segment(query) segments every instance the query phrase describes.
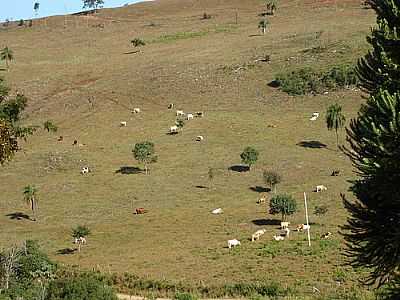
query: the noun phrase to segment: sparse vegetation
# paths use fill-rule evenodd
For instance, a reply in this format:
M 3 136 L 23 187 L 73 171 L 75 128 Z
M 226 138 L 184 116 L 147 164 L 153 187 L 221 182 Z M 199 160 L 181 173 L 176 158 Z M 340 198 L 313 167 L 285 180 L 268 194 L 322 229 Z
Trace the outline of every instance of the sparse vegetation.
M 314 214 L 318 216 L 324 216 L 328 211 L 328 207 L 325 205 L 319 205 L 314 207 Z

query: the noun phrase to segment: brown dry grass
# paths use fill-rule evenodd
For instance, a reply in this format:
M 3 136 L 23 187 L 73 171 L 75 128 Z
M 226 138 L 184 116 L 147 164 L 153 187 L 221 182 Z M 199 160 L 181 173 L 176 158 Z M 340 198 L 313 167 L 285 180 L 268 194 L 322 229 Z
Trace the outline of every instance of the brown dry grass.
M 9 28 L 0 31 L 0 46 L 7 45 L 14 51 L 16 59 L 6 77 L 12 87 L 22 90 L 31 99 L 27 117 L 27 123 L 39 124 L 48 119 L 54 120 L 64 138 L 63 142 L 42 131 L 30 138 L 14 161 L 0 171 L 0 246 L 6 246 L 25 238 L 39 239 L 50 256 L 63 263 L 99 268 L 104 271 L 131 272 L 152 278 L 211 284 L 258 280 L 274 280 L 308 294 L 314 285 L 325 293 L 355 286 L 358 275 L 342 265 L 342 241 L 337 228 L 347 219 L 338 193 L 347 191 L 348 181 L 354 177 L 348 158 L 335 150 L 335 135 L 325 129 L 324 113 L 317 122 L 307 121 L 313 111 L 324 112 L 329 104 L 337 102 L 343 105 L 347 118 L 354 116 L 362 100 L 359 92 L 348 90 L 321 96 L 291 97 L 266 85 L 276 73 L 306 65 L 324 69 L 334 64 L 353 61 L 366 51 L 365 37 L 374 19 L 371 11 L 362 9 L 357 1 L 298 1 L 282 0 L 265 37 L 258 34 L 257 25 L 262 7 L 262 1 L 195 0 L 163 0 L 114 9 L 101 10 L 95 17 L 74 16 L 50 18 L 36 22 L 32 28 Z M 289 220 L 293 223 L 303 223 L 302 192 L 308 192 L 310 209 L 319 204 L 327 205 L 330 212 L 323 218 L 311 216 L 316 223 L 312 231 L 314 251 L 307 250 L 305 235 L 294 233 L 291 239 L 281 244 L 283 252 L 276 257 L 264 256 L 261 248 L 272 243 L 271 238 L 277 231 L 276 226 L 267 225 L 267 234 L 257 244 L 247 241 L 252 232 L 260 228 L 255 220 L 269 218 L 264 207 L 255 204 L 259 194 L 249 187 L 263 186 L 261 175 L 264 168 L 277 170 L 284 178 L 277 190 L 292 194 L 298 201 L 301 210 Z M 156 145 L 159 162 L 153 165 L 149 176 L 115 174 L 121 166 L 137 166 L 131 153 L 134 143 L 150 139 Z M 21 191 L 26 184 L 35 184 L 40 190 L 40 222 L 10 219 L 6 214 L 17 212 L 29 212 L 23 204 Z M 166 107 L 171 102 L 188 112 L 203 110 L 206 117 L 188 122 L 182 134 L 173 137 L 165 134 L 175 117 Z M 56 255 L 57 251 L 71 246 L 70 229 L 80 223 L 88 224 L 93 233 L 80 255 Z M 228 167 L 240 163 L 239 153 L 246 145 L 254 145 L 262 154 L 253 171 L 245 173 L 227 172 Z M 266 54 L 271 55 L 271 63 L 255 63 L 254 67 L 236 72 L 232 71 Z M 327 231 L 333 232 L 333 244 L 319 251 L 319 235 Z M 315 140 L 329 145 L 326 149 L 303 148 L 295 144 L 306 140 Z M 137 36 L 148 42 L 138 53 L 124 54 L 133 50 L 128 42 Z M 197 185 L 208 186 L 207 173 L 209 166 L 219 170 L 211 189 L 198 189 Z M 232 252 L 226 249 L 226 239 L 242 239 L 242 246 Z M 326 51 L 316 55 L 304 54 L 303 49 L 326 45 Z M 347 273 L 345 284 L 337 288 L 336 275 L 343 270 Z M 132 207 L 145 207 L 150 213 L 137 216 L 132 215 Z M 317 194 L 311 192 L 317 183 L 326 185 L 329 191 Z M 79 169 L 87 164 L 94 170 L 89 176 L 80 176 Z M 215 207 L 223 207 L 225 214 L 213 217 L 209 212 Z M 332 169 L 342 169 L 341 177 L 329 177 Z M 87 146 L 75 149 L 71 144 L 74 138 Z M 194 137 L 200 134 L 205 136 L 204 143 L 194 143 Z M 139 106 L 143 112 L 134 116 L 129 110 Z M 200 20 L 204 11 L 214 16 L 209 20 Z M 93 109 L 87 102 L 88 96 L 95 96 Z M 128 121 L 128 128 L 118 128 L 119 121 Z M 239 24 L 234 24 L 237 10 Z M 267 124 L 276 124 L 277 128 L 269 128 Z M 322 34 L 318 40 L 315 36 L 320 30 Z

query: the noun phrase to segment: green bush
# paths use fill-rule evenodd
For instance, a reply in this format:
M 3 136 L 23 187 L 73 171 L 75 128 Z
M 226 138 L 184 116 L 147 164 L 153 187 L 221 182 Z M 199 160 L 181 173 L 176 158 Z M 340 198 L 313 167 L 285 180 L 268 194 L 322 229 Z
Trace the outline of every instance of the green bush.
M 286 73 L 276 75 L 275 81 L 281 90 L 291 95 L 303 95 L 311 93 L 319 94 L 327 90 L 332 90 L 345 87 L 352 85 L 356 85 L 358 81 L 354 66 L 344 65 L 336 66 L 324 73 L 315 71 L 310 68 L 304 68 Z
M 194 295 L 190 293 L 183 292 L 181 293 L 182 292 L 177 292 L 174 297 L 174 299 L 179 300 L 197 300 L 198 298 Z

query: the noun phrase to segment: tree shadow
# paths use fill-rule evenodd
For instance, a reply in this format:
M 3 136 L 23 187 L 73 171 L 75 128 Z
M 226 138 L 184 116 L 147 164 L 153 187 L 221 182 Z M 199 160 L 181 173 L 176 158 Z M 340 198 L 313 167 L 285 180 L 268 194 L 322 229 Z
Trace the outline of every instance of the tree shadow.
M 281 222 L 280 220 L 274 219 L 255 219 L 257 220 L 252 220 L 252 223 L 258 226 L 275 225 L 279 225 L 280 227 Z
M 239 165 L 235 165 L 230 167 L 229 166 L 228 170 L 236 172 L 245 172 L 249 171 L 249 167 L 247 166 Z
M 278 80 L 273 80 L 267 84 L 269 87 L 276 88 L 280 87 L 280 84 Z
M 63 249 L 57 250 L 57 254 L 60 255 L 69 255 L 73 254 L 78 250 L 76 249 L 69 248 L 65 248 Z
M 249 189 L 255 192 L 260 193 L 264 193 L 269 192 L 272 190 L 269 188 L 267 188 L 259 186 L 254 186 L 256 187 L 250 187 Z
M 127 166 L 123 166 L 119 168 L 121 169 L 116 170 L 115 173 L 120 174 L 128 175 L 131 174 L 138 174 L 143 172 L 143 170 L 137 167 Z
M 178 135 L 179 132 L 168 132 L 165 134 L 173 136 L 175 135 Z
M 21 220 L 25 219 L 26 220 L 31 220 L 30 216 L 24 213 L 20 212 L 16 212 L 12 213 L 5 215 L 10 218 L 12 220 Z
M 262 34 L 252 34 L 247 37 L 255 37 L 262 36 Z
M 84 16 L 91 15 L 95 13 L 95 12 L 94 8 L 93 10 L 81 11 L 76 13 L 72 13 L 73 16 Z
M 139 50 L 134 50 L 136 51 L 125 52 L 122 54 L 128 54 L 126 55 L 130 54 L 133 54 L 138 53 L 141 51 Z
M 208 187 L 201 185 L 197 185 L 194 187 L 201 189 L 207 189 Z
M 313 141 L 302 141 L 296 144 L 297 145 L 301 147 L 307 148 L 318 149 L 326 148 L 327 146 L 327 145 L 318 141 L 317 141 L 311 140 Z

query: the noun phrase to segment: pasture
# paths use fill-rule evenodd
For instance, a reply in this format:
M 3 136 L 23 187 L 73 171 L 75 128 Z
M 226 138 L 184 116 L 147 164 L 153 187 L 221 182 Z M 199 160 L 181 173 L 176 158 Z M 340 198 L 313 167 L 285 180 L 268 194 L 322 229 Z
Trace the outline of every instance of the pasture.
M 363 100 L 358 89 L 344 89 L 321 95 L 290 96 L 268 85 L 276 74 L 307 66 L 317 70 L 325 70 L 337 64 L 352 63 L 367 51 L 365 37 L 374 21 L 372 12 L 361 7 L 359 1 L 281 0 L 275 16 L 268 17 L 270 24 L 264 37 L 257 26 L 263 7 L 262 1 L 194 0 L 166 0 L 139 4 L 116 9 L 105 9 L 92 16 L 61 16 L 38 20 L 29 28 L 12 27 L 0 29 L 0 47 L 7 45 L 14 50 L 15 59 L 10 71 L 1 73 L 12 88 L 22 91 L 30 100 L 25 119 L 25 124 L 40 124 L 51 119 L 60 128 L 56 135 L 40 130 L 26 142 L 14 160 L 0 169 L 0 248 L 25 239 L 38 239 L 48 254 L 60 263 L 118 273 L 131 272 L 142 277 L 194 284 L 215 285 L 236 282 L 273 281 L 297 291 L 299 295 L 312 295 L 314 286 L 324 294 L 358 289 L 357 280 L 361 274 L 344 265 L 343 242 L 338 230 L 347 218 L 339 194 L 346 191 L 354 174 L 348 158 L 337 150 L 335 134 L 326 130 L 325 111 L 330 104 L 340 103 L 348 120 L 355 116 Z M 289 240 L 274 242 L 271 237 L 278 232 L 280 216 L 269 215 L 267 205 L 255 205 L 265 187 L 261 176 L 264 169 L 277 171 L 283 179 L 277 190 L 294 196 L 300 210 L 288 219 L 293 225 L 304 222 L 303 192 L 307 192 L 311 223 L 312 247 L 308 248 L 305 233 L 292 232 Z M 132 158 L 133 144 L 147 140 L 155 144 L 158 162 L 150 165 L 150 175 L 145 175 L 140 164 Z M 63 254 L 72 246 L 71 227 L 85 223 L 93 231 L 81 253 Z M 39 222 L 28 220 L 30 212 L 22 200 L 22 188 L 35 183 L 39 192 Z M 239 155 L 246 146 L 254 146 L 260 153 L 259 160 L 249 172 L 228 171 L 230 167 L 241 164 Z M 174 124 L 176 108 L 187 112 L 204 111 L 205 117 L 187 121 L 181 133 L 168 136 L 168 129 Z M 316 205 L 326 205 L 330 211 L 320 218 L 312 213 Z M 250 242 L 252 232 L 264 228 L 268 231 L 256 242 Z M 147 44 L 136 50 L 129 45 L 133 38 L 142 38 Z M 226 240 L 235 238 L 241 241 L 241 246 L 228 250 Z M 135 207 L 144 207 L 149 211 L 143 215 L 133 215 Z M 328 191 L 313 193 L 315 185 L 327 186 Z M 320 235 L 328 231 L 334 233 L 329 240 L 321 240 Z M 224 214 L 212 215 L 210 211 L 218 207 L 224 208 Z M 81 176 L 80 169 L 88 165 L 93 172 Z M 215 177 L 210 185 L 208 170 L 215 167 Z M 308 121 L 314 111 L 321 113 L 315 122 Z M 270 55 L 271 62 L 258 61 L 264 55 Z M 341 169 L 340 176 L 330 176 L 333 169 Z M 211 19 L 201 20 L 204 12 L 211 14 Z M 135 106 L 142 110 L 137 115 L 130 112 Z M 197 135 L 205 136 L 203 142 L 195 142 Z M 72 146 L 74 139 L 85 146 Z M 169 103 L 176 104 L 173 110 L 166 109 Z M 127 121 L 127 127 L 120 127 L 120 121 Z M 344 131 L 340 131 L 340 140 L 344 143 Z M 59 134 L 65 138 L 57 142 Z

